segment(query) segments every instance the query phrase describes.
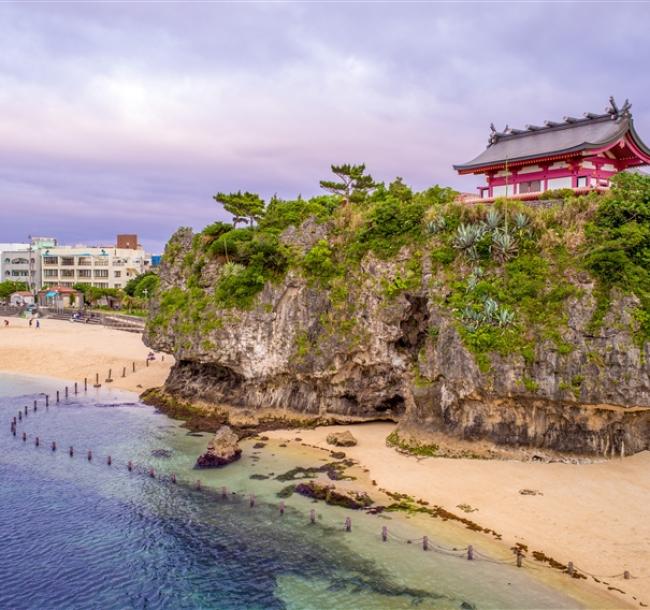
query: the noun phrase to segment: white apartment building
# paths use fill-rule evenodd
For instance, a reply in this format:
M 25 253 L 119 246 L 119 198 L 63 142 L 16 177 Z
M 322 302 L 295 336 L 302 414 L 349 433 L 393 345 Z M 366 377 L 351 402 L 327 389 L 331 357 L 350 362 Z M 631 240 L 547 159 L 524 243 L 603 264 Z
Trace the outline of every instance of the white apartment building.
M 77 284 L 85 284 L 100 288 L 110 288 L 123 289 L 129 280 L 149 269 L 151 265 L 151 258 L 139 245 L 135 248 L 73 246 L 58 246 L 42 250 L 42 287 L 46 288 L 58 286 L 70 288 Z
M 41 289 L 41 257 L 40 250 L 45 247 L 55 246 L 57 242 L 54 238 L 40 237 L 31 237 L 31 243 L 0 243 L 0 280 L 21 281 L 27 283 L 31 291 Z

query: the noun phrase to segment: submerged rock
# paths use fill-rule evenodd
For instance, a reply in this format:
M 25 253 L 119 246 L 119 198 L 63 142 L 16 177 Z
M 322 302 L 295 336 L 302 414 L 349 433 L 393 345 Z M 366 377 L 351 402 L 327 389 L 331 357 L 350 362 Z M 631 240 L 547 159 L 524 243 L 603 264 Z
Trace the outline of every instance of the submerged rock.
M 209 443 L 206 452 L 197 458 L 196 467 L 202 468 L 222 467 L 235 461 L 240 458 L 242 451 L 238 444 L 238 436 L 227 426 L 222 426 Z
M 328 435 L 326 439 L 327 443 L 335 446 L 344 447 L 349 447 L 357 445 L 357 441 L 350 431 L 346 430 L 345 431 L 332 433 Z
M 297 484 L 294 489 L 295 493 L 311 498 L 325 501 L 328 504 L 356 510 L 366 508 L 372 505 L 373 501 L 366 492 L 362 492 L 343 490 L 337 490 L 335 487 L 314 481 Z

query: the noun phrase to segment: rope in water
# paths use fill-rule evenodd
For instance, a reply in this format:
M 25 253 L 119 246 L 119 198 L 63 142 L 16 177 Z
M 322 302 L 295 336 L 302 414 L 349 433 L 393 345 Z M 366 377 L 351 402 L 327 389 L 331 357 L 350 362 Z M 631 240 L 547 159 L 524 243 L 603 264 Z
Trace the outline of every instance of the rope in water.
M 510 566 L 518 565 L 517 556 L 510 560 L 502 560 L 491 557 L 471 547 L 451 548 L 429 541 L 427 536 L 416 538 L 406 538 L 390 531 L 384 526 L 381 536 L 384 541 L 390 540 L 395 542 L 407 544 L 422 543 L 423 551 L 431 551 L 451 557 L 472 559 L 497 565 Z M 157 473 L 153 467 L 134 463 L 133 461 L 114 460 L 110 454 L 103 458 L 108 466 L 125 469 L 130 472 L 171 484 L 185 486 L 199 491 L 203 489 L 200 479 L 193 482 L 178 479 L 174 473 L 168 474 Z M 604 579 L 642 579 L 650 576 L 633 576 L 627 571 L 612 575 L 599 576 L 573 565 L 569 573 L 585 574 L 600 582 Z M 36 446 L 49 446 L 52 452 L 56 452 L 59 448 L 56 440 L 23 431 L 19 437 L 24 441 L 33 440 Z M 248 495 L 250 508 L 255 507 L 255 495 L 243 490 L 227 490 L 223 487 L 220 496 L 224 500 L 233 499 L 243 502 Z M 14 437 L 18 437 L 18 424 L 26 421 L 29 413 L 29 406 L 25 405 L 11 421 L 10 428 Z M 544 563 L 523 562 L 524 555 L 520 556 L 521 567 L 536 569 L 544 568 L 558 570 L 555 566 Z M 88 462 L 97 461 L 90 448 L 84 451 Z M 351 519 L 347 517 L 343 526 L 344 531 L 351 532 Z M 315 511 L 313 508 L 310 512 L 310 524 L 316 523 Z M 49 395 L 41 394 L 45 399 L 45 412 L 49 410 Z M 67 451 L 73 458 L 76 450 L 70 445 Z M 39 408 L 35 399 L 32 412 L 37 413 Z M 280 513 L 284 515 L 285 503 L 280 502 Z M 68 392 L 66 387 L 65 399 L 68 403 Z M 60 403 L 58 391 L 56 404 Z M 470 548 L 474 549 L 470 557 Z

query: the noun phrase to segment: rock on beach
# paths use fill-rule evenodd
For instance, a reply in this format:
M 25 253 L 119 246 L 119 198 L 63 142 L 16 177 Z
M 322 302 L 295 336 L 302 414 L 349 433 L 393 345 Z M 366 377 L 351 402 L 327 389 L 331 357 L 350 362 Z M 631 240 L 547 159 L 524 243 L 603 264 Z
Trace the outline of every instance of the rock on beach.
M 238 436 L 227 426 L 222 426 L 216 433 L 212 440 L 208 444 L 206 452 L 201 455 L 197 460 L 196 465 L 199 468 L 208 468 L 221 467 L 229 464 L 240 458 L 242 451 L 238 443 Z

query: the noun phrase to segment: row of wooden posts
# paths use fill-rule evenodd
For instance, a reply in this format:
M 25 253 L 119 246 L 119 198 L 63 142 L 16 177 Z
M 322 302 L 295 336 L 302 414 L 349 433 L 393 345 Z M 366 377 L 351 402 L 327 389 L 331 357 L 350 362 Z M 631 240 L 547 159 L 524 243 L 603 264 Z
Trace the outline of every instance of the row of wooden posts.
M 17 423 L 28 415 L 28 406 L 24 406 L 24 410 L 19 410 L 17 416 L 14 416 L 11 422 L 11 432 L 15 438 L 17 434 Z M 452 549 L 466 555 L 467 560 L 473 561 L 475 557 L 473 545 L 469 545 L 464 549 Z M 516 566 L 522 568 L 524 555 L 519 548 L 515 551 L 516 557 Z M 567 562 L 567 573 L 571 578 L 578 573 L 573 562 Z M 427 551 L 431 550 L 429 538 L 425 535 L 421 539 L 422 550 Z M 389 532 L 387 526 L 383 526 L 381 530 L 381 540 L 386 543 L 389 539 Z M 347 533 L 352 531 L 352 520 L 348 515 L 344 522 L 344 529 Z M 315 524 L 317 520 L 316 509 L 311 509 L 309 513 L 309 524 Z M 248 500 L 250 508 L 256 507 L 256 496 L 250 493 Z M 226 500 L 229 496 L 227 487 L 221 487 L 221 498 Z M 156 478 L 155 469 L 150 467 L 145 469 L 150 478 Z M 280 501 L 279 506 L 280 515 L 284 515 L 286 508 L 285 501 Z M 126 467 L 129 472 L 133 472 L 135 467 L 132 461 L 128 461 Z M 86 456 L 89 463 L 93 460 L 93 451 L 89 449 Z M 173 484 L 177 483 L 176 476 L 173 472 L 169 477 L 169 481 Z M 202 490 L 202 483 L 199 478 L 194 486 L 198 491 Z M 35 436 L 34 443 L 36 447 L 40 447 L 41 441 L 40 436 Z M 74 457 L 75 451 L 73 446 L 69 446 L 68 452 L 70 457 Z M 622 577 L 628 581 L 631 577 L 630 572 L 625 570 Z M 57 451 L 57 441 L 51 441 L 51 451 Z M 107 455 L 106 464 L 111 467 L 113 463 L 111 455 Z M 38 412 L 38 400 L 33 400 L 33 411 Z M 49 408 L 49 395 L 45 395 L 45 407 Z M 23 442 L 27 441 L 27 433 L 23 431 L 21 437 Z M 57 404 L 61 398 L 57 390 L 56 395 Z M 84 390 L 87 390 L 87 379 L 84 379 Z M 78 389 L 76 382 L 73 390 L 77 395 Z M 65 397 L 68 398 L 68 387 L 65 386 Z M 132 368 L 135 372 L 135 362 Z

